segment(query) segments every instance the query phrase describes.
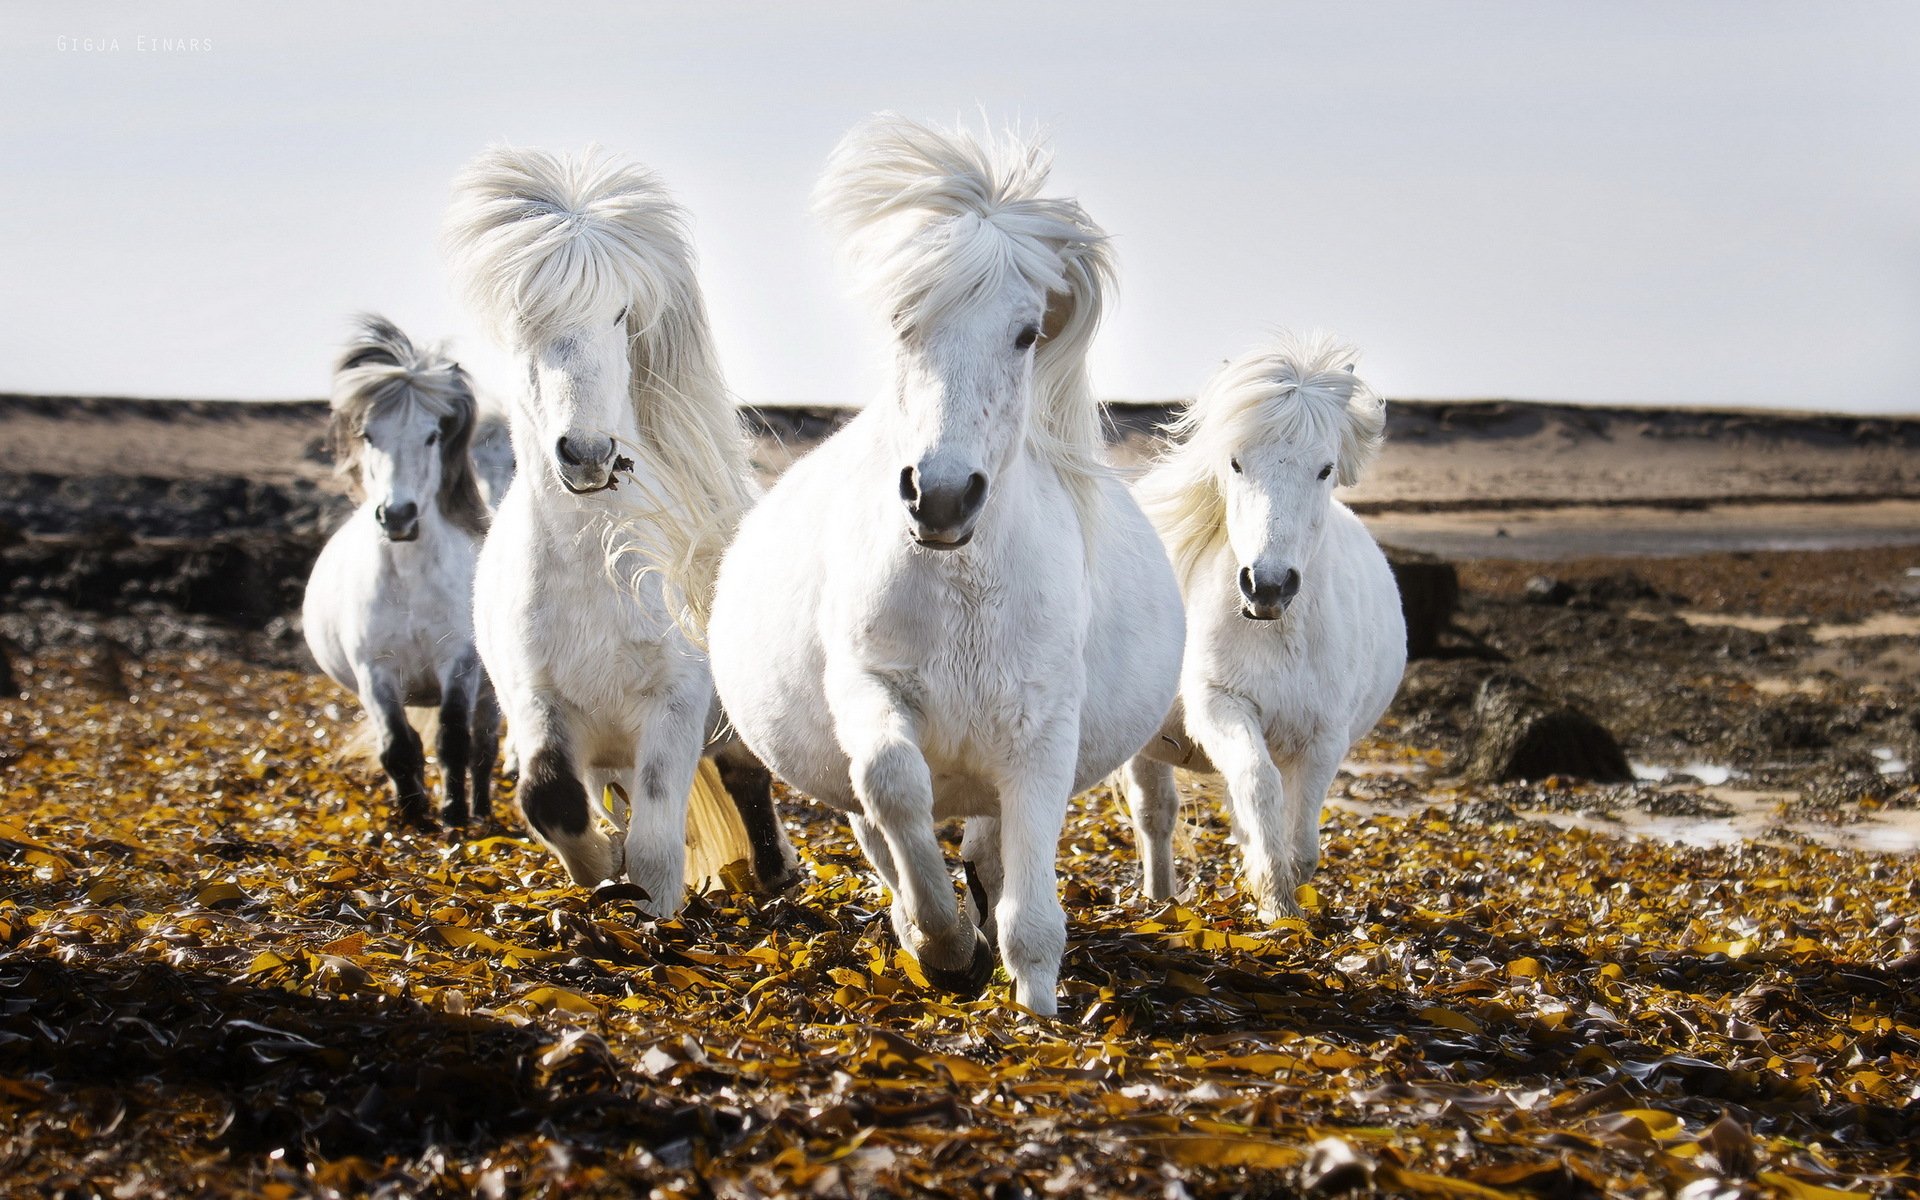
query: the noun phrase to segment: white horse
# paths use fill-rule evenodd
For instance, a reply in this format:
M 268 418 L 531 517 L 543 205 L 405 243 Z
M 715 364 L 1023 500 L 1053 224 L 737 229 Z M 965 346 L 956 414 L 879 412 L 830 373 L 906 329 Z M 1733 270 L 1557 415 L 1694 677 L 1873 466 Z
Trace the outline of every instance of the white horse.
M 448 223 L 449 248 L 469 298 L 527 370 L 508 417 L 518 468 L 481 555 L 475 589 L 479 649 L 501 697 L 520 774 L 517 795 L 529 824 L 583 886 L 624 875 L 647 893 L 649 910 L 668 915 L 681 906 L 688 835 L 688 797 L 717 707 L 706 657 L 685 634 L 678 604 L 661 588 L 635 588 L 616 576 L 617 563 L 671 561 L 696 577 L 718 565 L 718 543 L 755 498 L 743 429 L 717 366 L 682 211 L 649 172 L 590 153 L 575 158 L 498 147 L 482 155 L 460 178 Z M 795 859 L 772 806 L 769 775 L 737 746 L 717 757 L 744 824 L 756 878 L 771 887 L 788 879 Z M 631 800 L 623 837 L 596 822 L 597 803 L 617 784 Z
M 457 365 L 436 351 L 418 351 L 401 331 L 381 317 L 364 316 L 336 366 L 331 401 L 330 438 L 338 471 L 351 476 L 364 501 L 322 549 L 309 580 L 303 608 L 305 638 L 316 661 L 333 680 L 357 692 L 376 729 L 380 762 L 393 782 L 399 814 L 406 822 L 431 826 L 421 740 L 406 718 L 406 705 L 438 705 L 437 751 L 446 799 L 440 815 L 452 826 L 491 816 L 491 775 L 498 741 L 499 710 L 475 649 L 471 604 L 476 555 L 488 522 L 468 453 L 476 409 L 467 378 Z
M 1396 583 L 1384 556 L 1357 516 L 1333 497 L 1333 488 L 1355 484 L 1384 439 L 1384 403 L 1353 374 L 1356 351 L 1329 336 L 1279 336 L 1273 345 L 1241 357 L 1218 372 L 1171 429 L 1179 443 L 1139 482 L 1135 491 L 1168 547 L 1181 580 L 1189 622 L 1179 701 L 1160 736 L 1129 764 L 1123 778 L 1142 854 L 1144 891 L 1149 898 L 1168 899 L 1175 891 L 1172 839 L 1178 808 L 1174 766 L 1224 775 L 1232 824 L 1260 916 L 1267 921 L 1299 913 L 1294 891 L 1318 868 L 1320 811 L 1345 753 L 1386 712 L 1405 669 L 1406 634 Z
M 1106 239 L 1075 201 L 1043 197 L 1048 164 L 1040 148 L 1011 139 L 994 145 L 882 115 L 852 133 L 837 149 L 818 192 L 818 207 L 843 236 L 897 333 L 892 389 L 785 474 L 744 522 L 722 565 L 709 629 L 716 681 L 731 718 L 752 748 L 790 784 L 849 814 L 860 843 L 893 896 L 892 928 L 938 985 L 975 995 L 991 975 L 993 926 L 1020 1004 L 1051 1015 L 1066 932 L 1054 862 L 1069 797 L 1121 765 L 1158 727 L 1174 696 L 1183 631 L 1178 591 L 1164 551 L 1129 493 L 1101 465 L 1102 438 L 1084 364 L 1111 270 Z M 970 923 L 958 910 L 934 823 L 964 816 Z

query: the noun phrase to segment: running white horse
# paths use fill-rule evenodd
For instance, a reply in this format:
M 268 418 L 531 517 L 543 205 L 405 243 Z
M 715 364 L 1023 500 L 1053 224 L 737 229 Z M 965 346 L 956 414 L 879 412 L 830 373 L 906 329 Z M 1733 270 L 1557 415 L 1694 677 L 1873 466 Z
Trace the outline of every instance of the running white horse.
M 1384 440 L 1384 404 L 1353 372 L 1357 352 L 1330 336 L 1285 336 L 1224 366 L 1172 427 L 1177 443 L 1135 489 L 1173 557 L 1187 604 L 1188 630 L 1178 705 L 1162 731 L 1122 775 L 1143 858 L 1143 887 L 1148 898 L 1167 899 L 1176 891 L 1172 841 L 1179 803 L 1174 766 L 1223 775 L 1232 824 L 1259 914 L 1266 922 L 1299 912 L 1294 890 L 1318 868 L 1320 812 L 1343 756 L 1386 712 L 1405 669 L 1406 634 L 1396 583 L 1383 554 L 1356 515 L 1333 497 L 1333 488 L 1356 483 Z
M 892 389 L 785 474 L 743 524 L 722 565 L 709 629 L 716 683 L 741 736 L 790 784 L 849 814 L 857 837 L 893 896 L 892 928 L 936 984 L 974 995 L 993 968 L 992 929 L 1022 1005 L 1051 1015 L 1067 926 L 1057 894 L 1056 851 L 1070 796 L 1116 769 L 1156 731 L 1175 694 L 1183 631 L 1178 590 L 1164 551 L 1129 493 L 1101 466 L 1102 438 L 1084 364 L 1111 271 L 1106 239 L 1075 201 L 1044 197 L 1048 163 L 1040 148 L 1011 138 L 992 144 L 882 115 L 853 132 L 837 149 L 818 192 L 818 207 L 842 235 L 897 335 Z M 960 913 L 934 825 L 964 816 L 971 921 Z
M 467 378 L 458 365 L 434 350 L 418 350 L 400 330 L 382 318 L 364 315 L 336 366 L 331 402 L 330 438 L 338 471 L 351 477 L 364 500 L 321 551 L 309 581 L 303 606 L 304 632 L 314 658 L 331 679 L 357 692 L 376 730 L 380 761 L 393 783 L 400 817 L 411 824 L 431 825 L 421 740 L 406 718 L 406 706 L 438 705 L 437 753 L 446 799 L 440 815 L 452 826 L 490 817 L 492 768 L 496 757 L 499 711 L 475 649 L 471 605 L 476 557 L 489 515 L 477 489 L 469 451 L 476 407 Z
M 661 587 L 634 587 L 617 575 L 622 563 L 669 563 L 709 579 L 725 537 L 755 498 L 742 427 L 716 363 L 683 212 L 650 173 L 594 153 L 572 157 L 498 147 L 483 154 L 460 178 L 448 223 L 449 248 L 469 299 L 526 368 L 509 417 L 517 470 L 481 555 L 475 594 L 479 649 L 501 697 L 520 770 L 518 798 L 530 825 L 582 886 L 624 875 L 647 893 L 650 911 L 669 915 L 682 905 L 690 792 L 716 710 L 708 660 L 684 632 L 680 604 Z M 770 776 L 737 746 L 716 757 L 739 809 L 755 875 L 766 887 L 783 884 L 795 861 L 770 799 Z M 631 800 L 624 835 L 602 829 L 595 812 L 614 784 Z

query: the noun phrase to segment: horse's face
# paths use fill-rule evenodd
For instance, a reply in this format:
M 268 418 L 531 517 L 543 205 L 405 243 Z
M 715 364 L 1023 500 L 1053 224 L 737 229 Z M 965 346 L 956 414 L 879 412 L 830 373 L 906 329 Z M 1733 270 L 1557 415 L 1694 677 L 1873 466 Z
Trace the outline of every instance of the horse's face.
M 523 406 L 534 435 L 531 445 L 560 484 L 570 492 L 583 495 L 612 486 L 619 442 L 633 442 L 638 432 L 630 398 L 627 315 L 624 309 L 588 326 L 567 329 L 535 340 L 524 351 L 529 361 L 529 387 Z
M 442 461 L 440 443 L 445 434 L 440 421 L 418 403 L 392 406 L 370 418 L 361 430 L 360 479 L 364 493 L 375 504 L 374 515 L 389 541 L 409 542 L 418 536 L 421 511 L 435 502 L 441 483 Z
M 1044 313 L 1045 296 L 1014 280 L 1001 295 L 967 305 L 923 326 L 901 331 L 896 353 L 895 403 L 901 415 L 896 442 L 898 488 L 913 539 L 923 547 L 945 550 L 961 548 L 970 540 L 997 476 L 1010 466 L 1022 442 L 1032 403 L 1034 351 Z
M 1329 436 L 1294 441 L 1278 440 L 1240 444 L 1217 469 L 1226 504 L 1228 541 L 1235 557 L 1242 615 L 1253 620 L 1274 620 L 1283 614 L 1296 596 L 1321 542 L 1338 474 L 1336 438 Z

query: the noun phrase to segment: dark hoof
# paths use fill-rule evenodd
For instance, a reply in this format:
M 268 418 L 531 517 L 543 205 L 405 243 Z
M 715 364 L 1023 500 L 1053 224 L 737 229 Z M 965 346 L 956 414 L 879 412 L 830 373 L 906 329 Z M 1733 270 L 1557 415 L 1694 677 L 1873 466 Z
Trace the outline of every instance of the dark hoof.
M 448 805 L 440 810 L 440 821 L 446 826 L 456 829 L 462 829 L 468 824 L 469 818 L 468 811 L 464 808 L 456 809 Z
M 771 878 L 756 871 L 756 885 L 763 893 L 774 896 L 782 895 L 801 882 L 803 874 L 797 867 L 791 870 L 777 867 Z
M 937 968 L 923 961 L 921 967 L 929 982 L 935 988 L 969 999 L 976 998 L 983 994 L 991 980 L 995 965 L 995 957 L 991 944 L 975 929 L 975 944 L 973 958 L 966 969 L 956 971 Z
M 425 805 L 401 805 L 397 811 L 398 822 L 404 828 L 416 831 L 436 831 L 441 827 L 431 812 Z

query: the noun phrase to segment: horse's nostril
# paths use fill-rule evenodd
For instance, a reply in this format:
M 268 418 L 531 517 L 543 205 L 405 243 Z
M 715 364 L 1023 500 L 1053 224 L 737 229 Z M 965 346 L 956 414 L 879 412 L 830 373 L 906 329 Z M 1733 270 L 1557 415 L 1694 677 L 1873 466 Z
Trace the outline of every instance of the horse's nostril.
M 973 472 L 969 478 L 962 499 L 965 510 L 970 513 L 978 509 L 983 502 L 986 494 L 988 482 L 985 476 L 978 472 Z
M 563 436 L 557 440 L 556 447 L 557 454 L 561 461 L 568 465 L 582 465 L 582 460 L 577 457 L 572 450 L 568 438 Z
M 1290 598 L 1298 592 L 1301 581 L 1299 570 L 1290 568 L 1286 572 L 1279 586 L 1280 595 L 1284 598 Z
M 916 467 L 909 466 L 902 469 L 900 476 L 899 489 L 901 498 L 912 508 L 917 507 L 920 500 Z
M 1254 575 L 1250 568 L 1243 567 L 1238 574 L 1238 582 L 1241 593 L 1248 599 L 1254 599 L 1257 590 Z

